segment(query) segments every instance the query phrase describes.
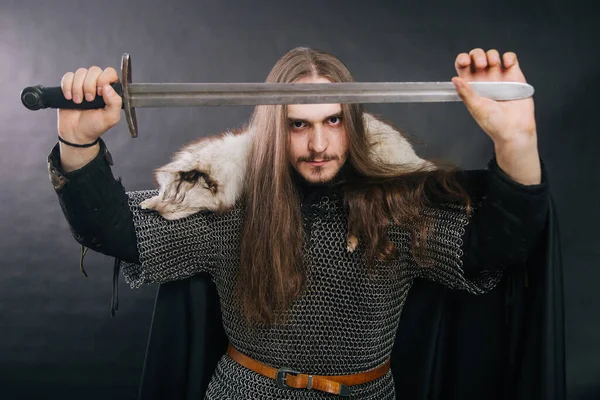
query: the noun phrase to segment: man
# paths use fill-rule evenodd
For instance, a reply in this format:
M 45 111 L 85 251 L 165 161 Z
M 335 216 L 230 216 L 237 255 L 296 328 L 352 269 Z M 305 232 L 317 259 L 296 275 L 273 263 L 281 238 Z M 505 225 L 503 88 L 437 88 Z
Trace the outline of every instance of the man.
M 551 216 L 548 187 L 537 149 L 537 133 L 532 99 L 498 102 L 478 97 L 466 82 L 476 80 L 526 82 L 514 54 L 477 49 L 457 55 L 455 86 L 472 116 L 494 143 L 495 153 L 488 172 L 462 172 L 419 159 L 397 131 L 363 112 L 359 104 L 339 104 L 258 106 L 243 132 L 193 143 L 178 153 L 170 164 L 155 171 L 160 190 L 127 193 L 111 174 L 109 153 L 99 137 L 119 120 L 121 101 L 108 84 L 117 80 L 115 70 L 93 67 L 64 75 L 62 82 L 64 96 L 76 102 L 102 95 L 108 107 L 91 111 L 59 110 L 59 144 L 49 157 L 51 177 L 77 242 L 124 261 L 123 274 L 132 287 L 155 282 L 161 285 L 145 367 L 142 397 L 189 398 L 205 394 L 207 398 L 331 398 L 333 394 L 359 399 L 390 399 L 400 397 L 470 398 L 484 394 L 510 397 L 533 394 L 520 383 L 527 357 L 523 342 L 533 330 L 523 321 L 535 299 L 511 301 L 506 309 L 497 307 L 509 292 L 527 297 L 522 278 L 543 261 L 531 262 L 547 242 L 546 231 Z M 341 61 L 326 53 L 298 47 L 280 58 L 268 76 L 267 83 L 350 82 L 353 77 Z M 422 285 L 421 280 L 482 296 L 486 309 L 463 323 L 461 312 L 477 302 L 471 295 L 465 300 Z M 210 287 L 193 279 L 208 274 L 218 291 L 224 336 L 211 314 Z M 399 372 L 411 367 L 406 362 L 428 361 L 414 389 Z M 411 286 L 420 288 L 415 295 L 432 294 L 403 312 L 412 314 L 409 327 L 401 317 Z M 547 395 L 546 376 L 536 377 L 534 393 Z M 421 315 L 415 310 L 434 298 L 434 315 Z M 473 379 L 456 384 L 466 376 L 451 368 L 464 362 Z M 481 341 L 470 348 L 461 342 L 467 338 Z M 434 342 L 411 346 L 425 336 Z M 404 156 L 393 160 L 395 149 Z

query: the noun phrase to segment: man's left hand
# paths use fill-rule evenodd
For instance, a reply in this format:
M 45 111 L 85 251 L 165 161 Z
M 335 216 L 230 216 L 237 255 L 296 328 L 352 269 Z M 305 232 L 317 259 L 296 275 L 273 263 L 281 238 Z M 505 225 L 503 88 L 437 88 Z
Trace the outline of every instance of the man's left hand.
M 478 96 L 468 83 L 472 81 L 527 82 L 519 66 L 516 54 L 512 52 L 503 53 L 502 60 L 498 51 L 493 49 L 486 52 L 479 48 L 472 50 L 468 53 L 461 53 L 456 57 L 455 66 L 458 76 L 452 79 L 458 93 L 470 113 L 479 125 L 494 142 L 499 166 L 514 179 L 524 184 L 533 184 L 539 182 L 540 170 L 537 148 L 536 124 L 534 112 L 534 103 L 531 97 L 525 99 L 505 101 L 498 101 Z

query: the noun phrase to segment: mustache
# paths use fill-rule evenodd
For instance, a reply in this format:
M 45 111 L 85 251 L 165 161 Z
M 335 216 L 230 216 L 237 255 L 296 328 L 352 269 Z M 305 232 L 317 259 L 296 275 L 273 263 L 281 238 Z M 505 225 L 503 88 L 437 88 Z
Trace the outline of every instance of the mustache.
M 325 161 L 338 160 L 340 156 L 327 154 L 326 153 L 322 154 L 318 154 L 314 153 L 308 156 L 303 156 L 299 157 L 297 161 L 300 162 L 306 162 L 321 161 Z

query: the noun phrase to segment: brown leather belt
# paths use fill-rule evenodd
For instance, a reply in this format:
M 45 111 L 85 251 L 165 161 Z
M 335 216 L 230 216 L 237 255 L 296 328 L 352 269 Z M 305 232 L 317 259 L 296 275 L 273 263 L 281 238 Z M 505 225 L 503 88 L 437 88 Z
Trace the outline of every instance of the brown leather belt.
M 277 385 L 282 388 L 311 389 L 322 391 L 343 396 L 348 396 L 351 394 L 349 386 L 367 383 L 385 375 L 390 369 L 390 359 L 387 360 L 385 364 L 372 370 L 360 373 L 350 375 L 328 376 L 324 376 L 304 374 L 284 367 L 277 369 L 255 360 L 241 353 L 229 344 L 227 352 L 232 359 L 247 368 L 266 377 L 276 380 Z

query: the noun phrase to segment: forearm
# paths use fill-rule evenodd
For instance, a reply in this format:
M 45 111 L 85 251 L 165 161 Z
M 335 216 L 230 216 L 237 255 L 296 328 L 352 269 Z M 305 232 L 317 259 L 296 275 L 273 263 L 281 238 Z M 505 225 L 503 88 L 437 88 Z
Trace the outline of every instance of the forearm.
M 501 142 L 495 143 L 495 153 L 498 166 L 514 181 L 524 185 L 536 185 L 541 183 L 542 177 L 542 173 L 539 154 L 537 144 L 537 136 L 535 134 L 524 137 L 520 137 L 518 142 Z
M 78 148 L 59 143 L 60 165 L 63 171 L 67 173 L 77 170 L 83 167 L 93 160 L 98 154 L 100 150 L 100 143 L 88 148 Z
M 70 227 L 72 233 L 77 242 L 98 252 L 132 262 L 138 262 L 138 255 L 132 215 L 128 205 L 128 197 L 120 182 L 114 179 L 109 162 L 110 158 L 103 142 L 95 157 L 82 167 L 68 173 L 61 168 L 59 148 L 55 147 L 49 157 L 49 164 L 50 172 L 61 207 Z

